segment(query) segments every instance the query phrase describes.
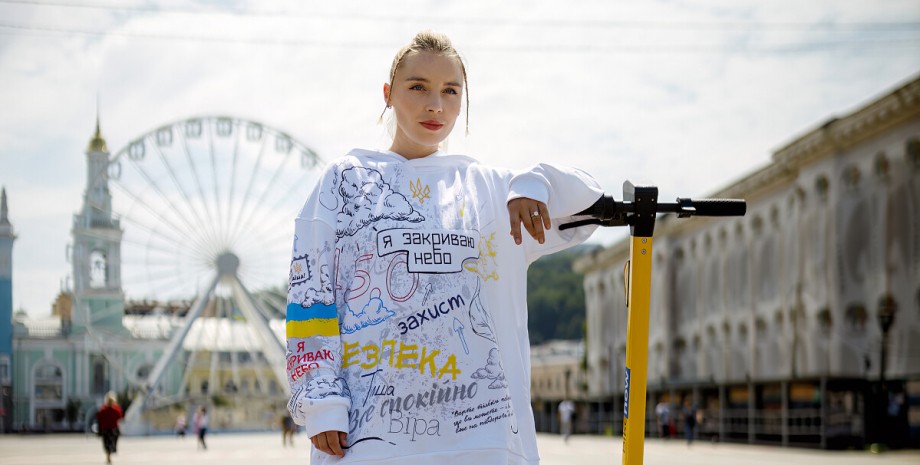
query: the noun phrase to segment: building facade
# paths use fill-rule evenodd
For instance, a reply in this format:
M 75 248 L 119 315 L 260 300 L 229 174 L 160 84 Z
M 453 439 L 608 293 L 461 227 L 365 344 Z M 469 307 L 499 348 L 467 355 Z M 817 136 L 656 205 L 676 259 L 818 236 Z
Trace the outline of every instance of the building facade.
M 68 252 L 71 264 L 72 289 L 63 289 L 51 307 L 51 317 L 31 318 L 23 311 L 13 313 L 11 292 L 13 228 L 9 221 L 5 189 L 0 204 L 0 388 L 2 392 L 0 431 L 61 431 L 88 429 L 106 392 L 115 391 L 127 415 L 131 401 L 140 398 L 155 399 L 149 405 L 138 401 L 141 420 L 131 432 L 124 421 L 122 428 L 125 433 L 140 434 L 172 430 L 178 415 L 190 415 L 198 405 L 210 405 L 212 429 L 253 429 L 274 427 L 288 399 L 285 382 L 279 382 L 275 363 L 269 363 L 259 342 L 266 337 L 284 341 L 284 321 L 278 318 L 266 319 L 267 335 L 257 333 L 241 314 L 238 304 L 223 293 L 201 301 L 200 319 L 187 318 L 192 302 L 126 301 L 122 280 L 122 253 L 123 226 L 114 210 L 108 170 L 114 166 L 97 121 L 96 130 L 86 149 L 86 187 L 79 212 L 74 215 Z M 158 379 L 153 386 L 149 380 L 156 371 Z
M 920 439 L 920 79 L 915 79 L 843 117 L 834 118 L 776 151 L 768 164 L 709 197 L 747 199 L 747 216 L 729 219 L 660 217 L 655 228 L 648 362 L 648 425 L 654 425 L 654 406 L 662 401 L 676 407 L 688 399 L 704 412 L 705 421 L 697 433 L 724 440 L 845 447 L 874 441 L 917 446 Z M 610 425 L 621 431 L 627 315 L 623 266 L 629 255 L 628 239 L 580 259 L 575 266 L 585 277 L 588 331 L 587 342 L 588 387 L 595 430 Z
M 73 243 L 69 250 L 72 265 L 73 289 L 62 292 L 55 303 L 52 318 L 30 318 L 21 311 L 12 320 L 12 374 L 10 384 L 11 398 L 7 428 L 18 431 L 52 431 L 78 429 L 88 426 L 105 393 L 111 390 L 127 394 L 149 371 L 163 350 L 165 340 L 137 338 L 123 325 L 124 299 L 120 281 L 120 250 L 122 229 L 111 211 L 111 196 L 105 176 L 110 154 L 97 123 L 96 131 L 87 148 L 87 185 L 80 212 L 74 216 L 72 233 Z
M 540 345 L 531 347 L 531 405 L 534 413 L 537 430 L 545 432 L 560 432 L 560 418 L 558 412 L 559 403 L 565 399 L 580 401 L 575 405 L 578 410 L 574 418 L 575 423 L 581 422 L 581 430 L 588 429 L 587 418 L 584 414 L 586 407 L 586 400 L 590 399 L 587 394 L 587 380 L 584 368 L 584 341 L 552 340 Z
M 13 243 L 16 237 L 8 215 L 7 191 L 3 187 L 0 191 L 0 433 L 9 430 L 11 426 L 12 390 L 12 321 L 13 311 L 12 288 L 12 255 Z

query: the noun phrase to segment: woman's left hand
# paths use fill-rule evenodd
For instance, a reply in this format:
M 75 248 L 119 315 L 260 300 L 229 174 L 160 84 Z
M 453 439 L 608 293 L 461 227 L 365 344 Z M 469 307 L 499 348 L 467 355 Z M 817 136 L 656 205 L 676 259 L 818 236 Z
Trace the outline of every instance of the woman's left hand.
M 521 225 L 523 225 L 525 230 L 540 244 L 544 243 L 545 239 L 544 231 L 550 229 L 551 225 L 550 216 L 546 205 L 542 202 L 524 197 L 510 200 L 507 205 L 510 218 L 511 234 L 516 244 L 520 245 L 522 241 Z

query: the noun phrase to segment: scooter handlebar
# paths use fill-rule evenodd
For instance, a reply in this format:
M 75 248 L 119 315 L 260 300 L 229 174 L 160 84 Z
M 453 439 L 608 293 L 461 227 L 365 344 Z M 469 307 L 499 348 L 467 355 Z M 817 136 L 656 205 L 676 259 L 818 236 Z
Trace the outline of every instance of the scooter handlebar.
M 746 201 L 742 199 L 702 199 L 678 198 L 676 203 L 656 203 L 655 208 L 655 213 L 676 213 L 678 217 L 683 218 L 693 216 L 712 216 L 716 217 L 733 216 L 744 216 L 746 212 Z M 561 225 L 559 229 L 566 229 L 591 224 L 595 224 L 603 226 L 623 226 L 631 224 L 632 215 L 636 212 L 636 203 L 628 201 L 618 201 L 606 193 L 590 207 L 576 214 L 576 216 L 587 216 L 592 219 L 576 221 L 572 223 Z
M 678 213 L 678 216 L 744 216 L 746 212 L 746 201 L 739 199 L 700 199 L 678 198 L 676 204 L 659 204 L 658 212 L 671 212 Z

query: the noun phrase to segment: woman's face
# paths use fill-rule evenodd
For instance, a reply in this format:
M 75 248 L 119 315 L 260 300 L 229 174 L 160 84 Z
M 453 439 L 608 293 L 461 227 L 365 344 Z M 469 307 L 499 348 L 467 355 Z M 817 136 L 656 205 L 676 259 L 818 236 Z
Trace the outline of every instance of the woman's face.
M 463 77 L 460 63 L 457 58 L 425 52 L 407 54 L 399 65 L 391 87 L 388 83 L 384 85 L 384 97 L 392 107 L 396 118 L 396 129 L 393 142 L 390 150 L 410 159 L 424 157 L 436 151 L 439 145 L 450 133 L 460 112 L 463 83 Z

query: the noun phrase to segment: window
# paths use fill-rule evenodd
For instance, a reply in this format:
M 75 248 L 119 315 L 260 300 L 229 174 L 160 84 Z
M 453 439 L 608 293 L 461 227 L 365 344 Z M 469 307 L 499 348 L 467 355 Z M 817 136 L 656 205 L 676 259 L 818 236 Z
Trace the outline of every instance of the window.
M 35 370 L 36 379 L 49 380 L 57 379 L 61 378 L 62 374 L 61 370 L 58 366 L 49 364 L 47 364 L 38 366 Z
M 136 373 L 137 379 L 141 381 L 146 381 L 149 376 L 152 370 L 152 366 L 148 364 L 144 364 L 139 367 Z
M 92 288 L 102 288 L 106 287 L 107 281 L 107 259 L 104 253 L 97 250 L 90 253 L 90 273 L 89 286 Z
M 103 357 L 98 355 L 94 357 L 92 365 L 92 391 L 94 395 L 101 395 L 106 393 L 109 389 L 107 363 Z
M 8 384 L 11 382 L 10 365 L 10 361 L 8 356 L 4 355 L 0 357 L 0 384 Z
M 61 368 L 51 363 L 45 363 L 35 367 L 33 377 L 33 396 L 36 401 L 55 401 L 59 402 L 63 400 L 63 377 Z
M 906 143 L 905 152 L 905 157 L 909 165 L 916 171 L 920 166 L 920 140 L 914 137 L 909 139 Z

